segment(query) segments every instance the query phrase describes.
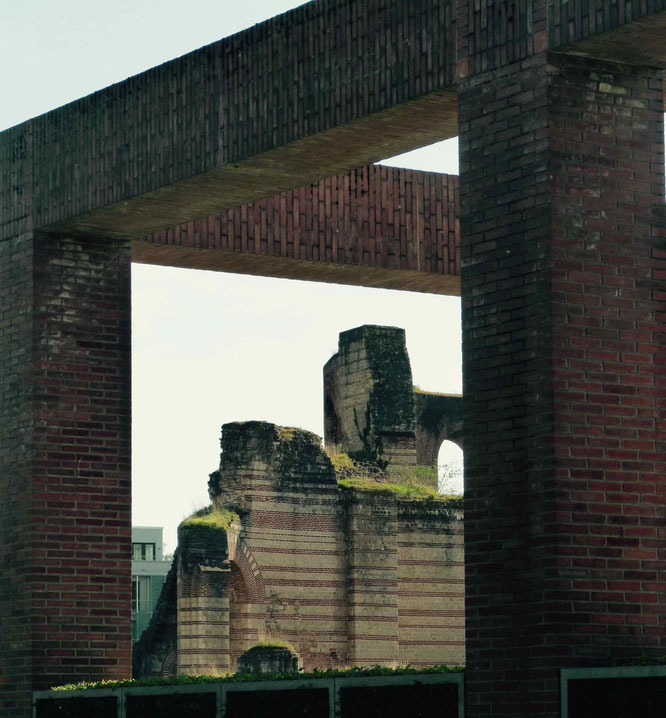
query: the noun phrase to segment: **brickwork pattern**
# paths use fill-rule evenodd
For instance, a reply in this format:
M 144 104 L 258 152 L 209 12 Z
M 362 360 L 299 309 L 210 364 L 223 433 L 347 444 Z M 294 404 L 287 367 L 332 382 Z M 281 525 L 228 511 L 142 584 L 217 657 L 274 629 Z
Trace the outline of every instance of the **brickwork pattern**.
M 586 52 L 596 57 L 648 66 L 663 67 L 666 54 L 666 40 L 663 33 L 666 28 L 666 3 L 662 0 L 619 0 L 612 2 L 601 0 L 591 0 L 587 2 L 569 2 L 565 0 L 551 0 L 548 4 L 548 41 L 550 49 L 574 48 L 579 52 Z
M 546 49 L 546 12 L 547 0 L 494 0 L 487 2 L 471 2 L 467 0 L 457 0 L 457 80 L 461 81 L 470 76 L 489 71 L 526 59 Z
M 663 202 L 663 152 L 661 78 L 656 71 L 555 55 L 537 55 L 499 71 L 471 78 L 461 93 L 461 182 L 463 275 L 464 415 L 469 443 L 466 454 L 467 675 L 469 715 L 560 715 L 556 666 L 602 664 L 619 655 L 659 652 L 666 618 L 658 598 L 659 500 L 658 476 L 663 478 L 663 378 L 655 370 L 663 356 L 650 225 L 652 206 Z M 519 696 L 511 672 L 520 666 L 522 676 Z
M 555 62 L 549 105 L 552 141 L 551 168 L 554 211 L 551 232 L 553 269 L 552 287 L 554 428 L 557 475 L 568 495 L 558 497 L 558 520 L 567 527 L 559 536 L 568 543 L 569 563 L 557 588 L 560 600 L 571 601 L 583 615 L 593 615 L 592 621 L 576 620 L 576 653 L 597 657 L 618 646 L 625 652 L 658 654 L 663 647 L 666 611 L 660 601 L 666 585 L 660 578 L 660 553 L 666 546 L 660 529 L 663 508 L 662 483 L 666 474 L 666 435 L 662 418 L 666 386 L 658 371 L 665 355 L 657 292 L 663 287 L 653 256 L 653 208 L 663 206 L 664 173 L 662 76 L 658 70 L 571 60 Z M 569 615 L 552 621 L 572 623 Z
M 177 634 L 177 675 L 209 675 L 234 672 L 229 660 L 229 598 L 223 595 L 217 596 L 206 595 L 189 597 L 179 596 L 177 606 L 178 615 Z
M 3 681 L 19 674 L 21 684 L 34 688 L 92 678 L 126 677 L 130 672 L 130 484 L 129 247 L 127 243 L 28 235 L 2 242 L 2 347 L 7 369 L 2 378 L 2 468 L 3 496 L 2 546 L 3 580 L 0 594 L 3 629 L 8 637 L 3 652 Z M 24 715 L 25 704 L 14 705 L 12 684 L 7 684 L 0 700 L 3 715 Z
M 381 2 L 322 0 L 0 134 L 0 343 L 5 371 L 0 376 L 3 508 L 2 555 L 3 715 L 25 716 L 20 691 L 34 683 L 120 675 L 126 660 L 124 605 L 129 601 L 121 555 L 129 544 L 128 482 L 129 420 L 127 256 L 121 245 L 58 239 L 49 247 L 29 233 L 56 224 L 76 232 L 133 239 L 303 184 L 456 133 L 455 64 L 460 79 L 464 264 L 466 423 L 472 437 L 468 506 L 469 711 L 474 714 L 556 715 L 554 666 L 568 660 L 601 660 L 611 651 L 653 650 L 663 627 L 654 574 L 662 543 L 654 519 L 661 510 L 658 476 L 663 476 L 664 208 L 647 213 L 646 206 L 663 202 L 660 132 L 658 74 L 646 68 L 665 66 L 664 0 L 489 2 Z M 586 61 L 543 56 L 546 47 L 638 62 L 636 69 Z M 531 682 L 533 701 L 515 705 L 508 672 L 517 665 Z M 585 626 L 569 644 L 555 581 L 576 618 L 566 625 Z M 66 632 L 53 626 L 81 598 Z M 81 305 L 73 312 L 67 284 L 72 278 Z M 75 534 L 74 557 L 57 554 L 67 542 Z M 83 512 L 76 527 L 67 522 L 70 509 Z M 61 511 L 61 525 L 56 527 L 47 510 Z M 572 426 L 583 435 L 572 442 Z
M 256 422 L 223 426 L 221 469 L 215 475 L 220 489 L 210 491 L 217 507 L 238 506 L 242 519 L 231 523 L 214 545 L 229 545 L 230 581 L 203 596 L 228 600 L 228 609 L 216 617 L 202 604 L 193 605 L 191 569 L 200 559 L 187 551 L 191 541 L 183 534 L 179 536 L 179 642 L 187 651 L 179 660 L 179 667 L 195 673 L 205 664 L 233 670 L 240 655 L 261 640 L 281 639 L 292 644 L 305 668 L 327 668 L 348 665 L 397 664 L 400 657 L 424 665 L 462 661 L 463 561 L 461 515 L 433 502 L 402 502 L 393 497 L 339 490 L 332 467 L 317 441 L 318 468 L 312 451 L 293 454 L 294 463 L 287 469 L 283 460 L 285 444 L 300 443 L 302 447 L 315 437 L 307 432 Z M 306 466 L 311 476 L 306 484 L 300 478 Z
M 32 509 L 41 521 L 32 531 L 35 571 L 31 593 L 32 609 L 44 618 L 32 623 L 36 682 L 41 685 L 101 677 L 124 677 L 130 674 L 130 474 L 130 275 L 129 248 L 127 242 L 46 236 L 38 236 L 34 291 L 34 348 L 32 385 L 34 393 L 34 444 Z
M 399 665 L 426 666 L 439 663 L 443 655 L 451 665 L 463 665 L 465 661 L 465 584 L 462 512 L 444 512 L 432 507 L 420 506 L 416 503 L 398 505 L 397 518 L 398 617 Z
M 347 663 L 352 666 L 380 664 L 394 666 L 398 664 L 399 650 L 398 599 L 398 558 L 397 549 L 398 529 L 396 500 L 392 497 L 374 497 L 370 500 L 362 496 L 350 497 L 345 506 L 345 520 L 348 620 L 348 636 Z
M 172 228 L 133 243 L 133 261 L 167 265 L 284 276 L 340 283 L 366 284 L 454 294 L 459 292 L 459 252 L 457 214 L 458 181 L 457 176 L 370 165 L 271 197 Z M 374 274 L 354 272 L 354 268 L 393 270 Z
M 0 242 L 0 350 L 3 368 L 0 373 L 0 486 L 3 495 L 0 504 L 0 624 L 5 648 L 0 654 L 0 713 L 9 717 L 22 716 L 29 697 L 32 662 L 31 650 L 29 588 L 33 552 L 29 525 L 30 495 L 26 489 L 31 483 L 33 437 L 31 371 L 33 324 L 33 268 L 34 246 L 32 233 Z
M 9 175 L 0 175 L 0 207 L 17 205 L 18 216 L 9 215 L 3 223 L 24 216 L 16 192 L 31 198 L 35 227 L 133 238 L 238 205 L 387 157 L 455 134 L 454 49 L 453 3 L 433 0 L 388 5 L 377 0 L 320 0 L 248 29 L 20 125 L 0 139 L 11 159 Z

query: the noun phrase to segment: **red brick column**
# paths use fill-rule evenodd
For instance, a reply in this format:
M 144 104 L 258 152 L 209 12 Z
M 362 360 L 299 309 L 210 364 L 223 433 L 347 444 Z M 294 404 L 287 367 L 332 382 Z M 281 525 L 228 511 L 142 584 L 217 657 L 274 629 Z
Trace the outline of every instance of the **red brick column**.
M 66 682 L 130 676 L 130 522 L 130 274 L 129 247 L 127 242 L 43 236 L 28 234 L 0 242 L 0 352 L 3 369 L 0 379 L 0 490 L 4 498 L 0 508 L 0 712 L 3 717 L 28 716 L 30 691 Z
M 467 716 L 559 716 L 558 669 L 566 666 L 601 665 L 630 656 L 663 654 L 666 625 L 663 518 L 666 501 L 664 342 L 663 278 L 652 221 L 654 207 L 663 204 L 663 127 L 661 73 L 652 69 L 538 52 L 539 27 L 528 45 L 499 45 L 482 56 L 471 51 L 460 95 L 462 281 L 466 466 Z

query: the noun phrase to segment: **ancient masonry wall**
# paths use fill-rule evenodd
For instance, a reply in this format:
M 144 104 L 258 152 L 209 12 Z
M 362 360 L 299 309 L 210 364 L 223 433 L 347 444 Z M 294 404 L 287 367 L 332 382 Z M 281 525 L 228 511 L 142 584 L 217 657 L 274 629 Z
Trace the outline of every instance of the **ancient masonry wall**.
M 398 618 L 399 660 L 400 665 L 426 666 L 443 662 L 455 665 L 465 664 L 465 585 L 464 548 L 462 513 L 442 510 L 435 506 L 418 502 L 399 502 L 397 509 Z
M 260 422 L 224 425 L 220 470 L 211 476 L 212 520 L 223 520 L 216 528 L 194 524 L 181 527 L 177 563 L 178 582 L 177 641 L 178 671 L 189 673 L 235 670 L 239 656 L 258 642 L 280 640 L 292 644 L 303 666 L 310 669 L 349 665 L 396 664 L 406 662 L 422 665 L 463 663 L 464 611 L 462 521 L 460 506 L 431 500 L 402 501 L 390 492 L 368 493 L 338 488 L 334 470 L 317 437 L 303 430 L 287 429 Z M 148 634 L 142 641 L 142 665 L 134 667 L 142 676 L 161 670 L 167 650 L 155 626 L 151 626 L 154 643 Z
M 439 450 L 443 441 L 448 440 L 463 448 L 462 404 L 461 395 L 449 395 L 426 392 L 416 388 L 414 394 L 416 461 L 417 465 L 434 466 L 438 459 Z
M 404 329 L 367 325 L 340 333 L 338 352 L 324 366 L 324 411 L 326 444 L 333 450 L 343 451 L 351 456 L 403 466 L 415 464 L 413 383 L 410 364 L 406 349 Z
M 328 451 L 346 453 L 353 457 L 386 464 L 389 471 L 416 464 L 431 467 L 435 465 L 441 444 L 446 438 L 462 444 L 462 404 L 460 396 L 433 394 L 414 387 L 404 330 L 396 327 L 365 325 L 340 333 L 337 353 L 324 366 L 324 438 Z

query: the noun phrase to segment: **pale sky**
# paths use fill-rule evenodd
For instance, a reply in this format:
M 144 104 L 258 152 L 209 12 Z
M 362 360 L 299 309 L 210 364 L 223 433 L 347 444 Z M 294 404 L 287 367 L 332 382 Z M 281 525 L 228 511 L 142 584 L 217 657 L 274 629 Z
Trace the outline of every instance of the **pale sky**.
M 428 390 L 461 392 L 460 305 L 458 298 L 188 270 L 133 265 L 133 525 L 165 526 L 166 551 L 174 549 L 176 526 L 185 516 L 207 504 L 207 477 L 218 465 L 220 425 L 229 421 L 259 419 L 305 428 L 322 435 L 322 366 L 336 350 L 338 332 L 364 323 L 387 324 L 405 327 L 415 383 Z M 0 0 L 0 131 L 303 3 L 289 0 L 187 0 L 114 0 L 113 4 L 91 0 Z M 387 164 L 457 174 L 457 142 L 453 140 L 391 160 Z

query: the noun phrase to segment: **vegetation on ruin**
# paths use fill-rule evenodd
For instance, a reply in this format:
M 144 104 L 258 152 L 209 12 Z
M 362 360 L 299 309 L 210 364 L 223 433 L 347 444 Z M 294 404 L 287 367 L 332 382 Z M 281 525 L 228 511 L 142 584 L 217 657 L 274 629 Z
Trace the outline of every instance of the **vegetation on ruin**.
M 239 516 L 235 512 L 228 510 L 210 506 L 196 512 L 181 522 L 180 527 L 198 527 L 219 530 L 226 530 L 234 520 L 239 520 Z
M 262 640 L 252 645 L 248 650 L 267 648 L 283 648 L 295 652 L 295 648 L 292 644 L 285 640 L 277 639 L 278 638 L 273 639 L 271 638 Z
M 435 467 L 421 466 L 391 468 L 387 471 L 375 462 L 355 459 L 343 453 L 330 453 L 330 458 L 335 470 L 339 488 L 345 490 L 390 495 L 402 500 L 434 500 L 462 507 L 462 496 L 455 494 L 439 494 L 437 487 L 437 471 Z
M 461 397 L 461 394 L 442 392 L 431 391 L 426 389 L 424 389 L 420 386 L 415 384 L 413 387 L 413 392 L 416 394 L 428 395 L 438 397 L 448 397 L 457 398 Z
M 300 430 L 295 428 L 287 427 L 277 427 L 278 434 L 280 441 L 292 441 Z
M 128 687 L 159 686 L 202 684 L 222 682 L 237 682 L 315 679 L 345 677 L 359 677 L 456 673 L 464 672 L 464 666 L 454 666 L 438 665 L 430 667 L 416 668 L 409 665 L 393 668 L 377 665 L 372 666 L 306 671 L 301 670 L 288 673 L 239 674 L 195 676 L 183 675 L 171 677 L 157 677 L 131 680 L 105 681 L 86 683 L 69 684 L 55 687 L 51 690 L 64 691 L 70 690 L 107 689 L 114 689 Z
M 140 687 L 203 684 L 222 682 L 238 682 L 315 679 L 346 677 L 360 677 L 460 673 L 466 671 L 464 666 L 437 665 L 429 667 L 416 668 L 409 665 L 393 668 L 377 665 L 366 667 L 359 667 L 306 671 L 302 670 L 288 673 L 209 675 L 196 676 L 182 675 L 171 677 L 162 676 L 149 678 L 70 684 L 52 687 L 53 691 L 63 691 L 97 689 L 115 689 L 127 687 Z M 639 656 L 628 658 L 620 658 L 610 662 L 609 666 L 666 666 L 666 656 Z

